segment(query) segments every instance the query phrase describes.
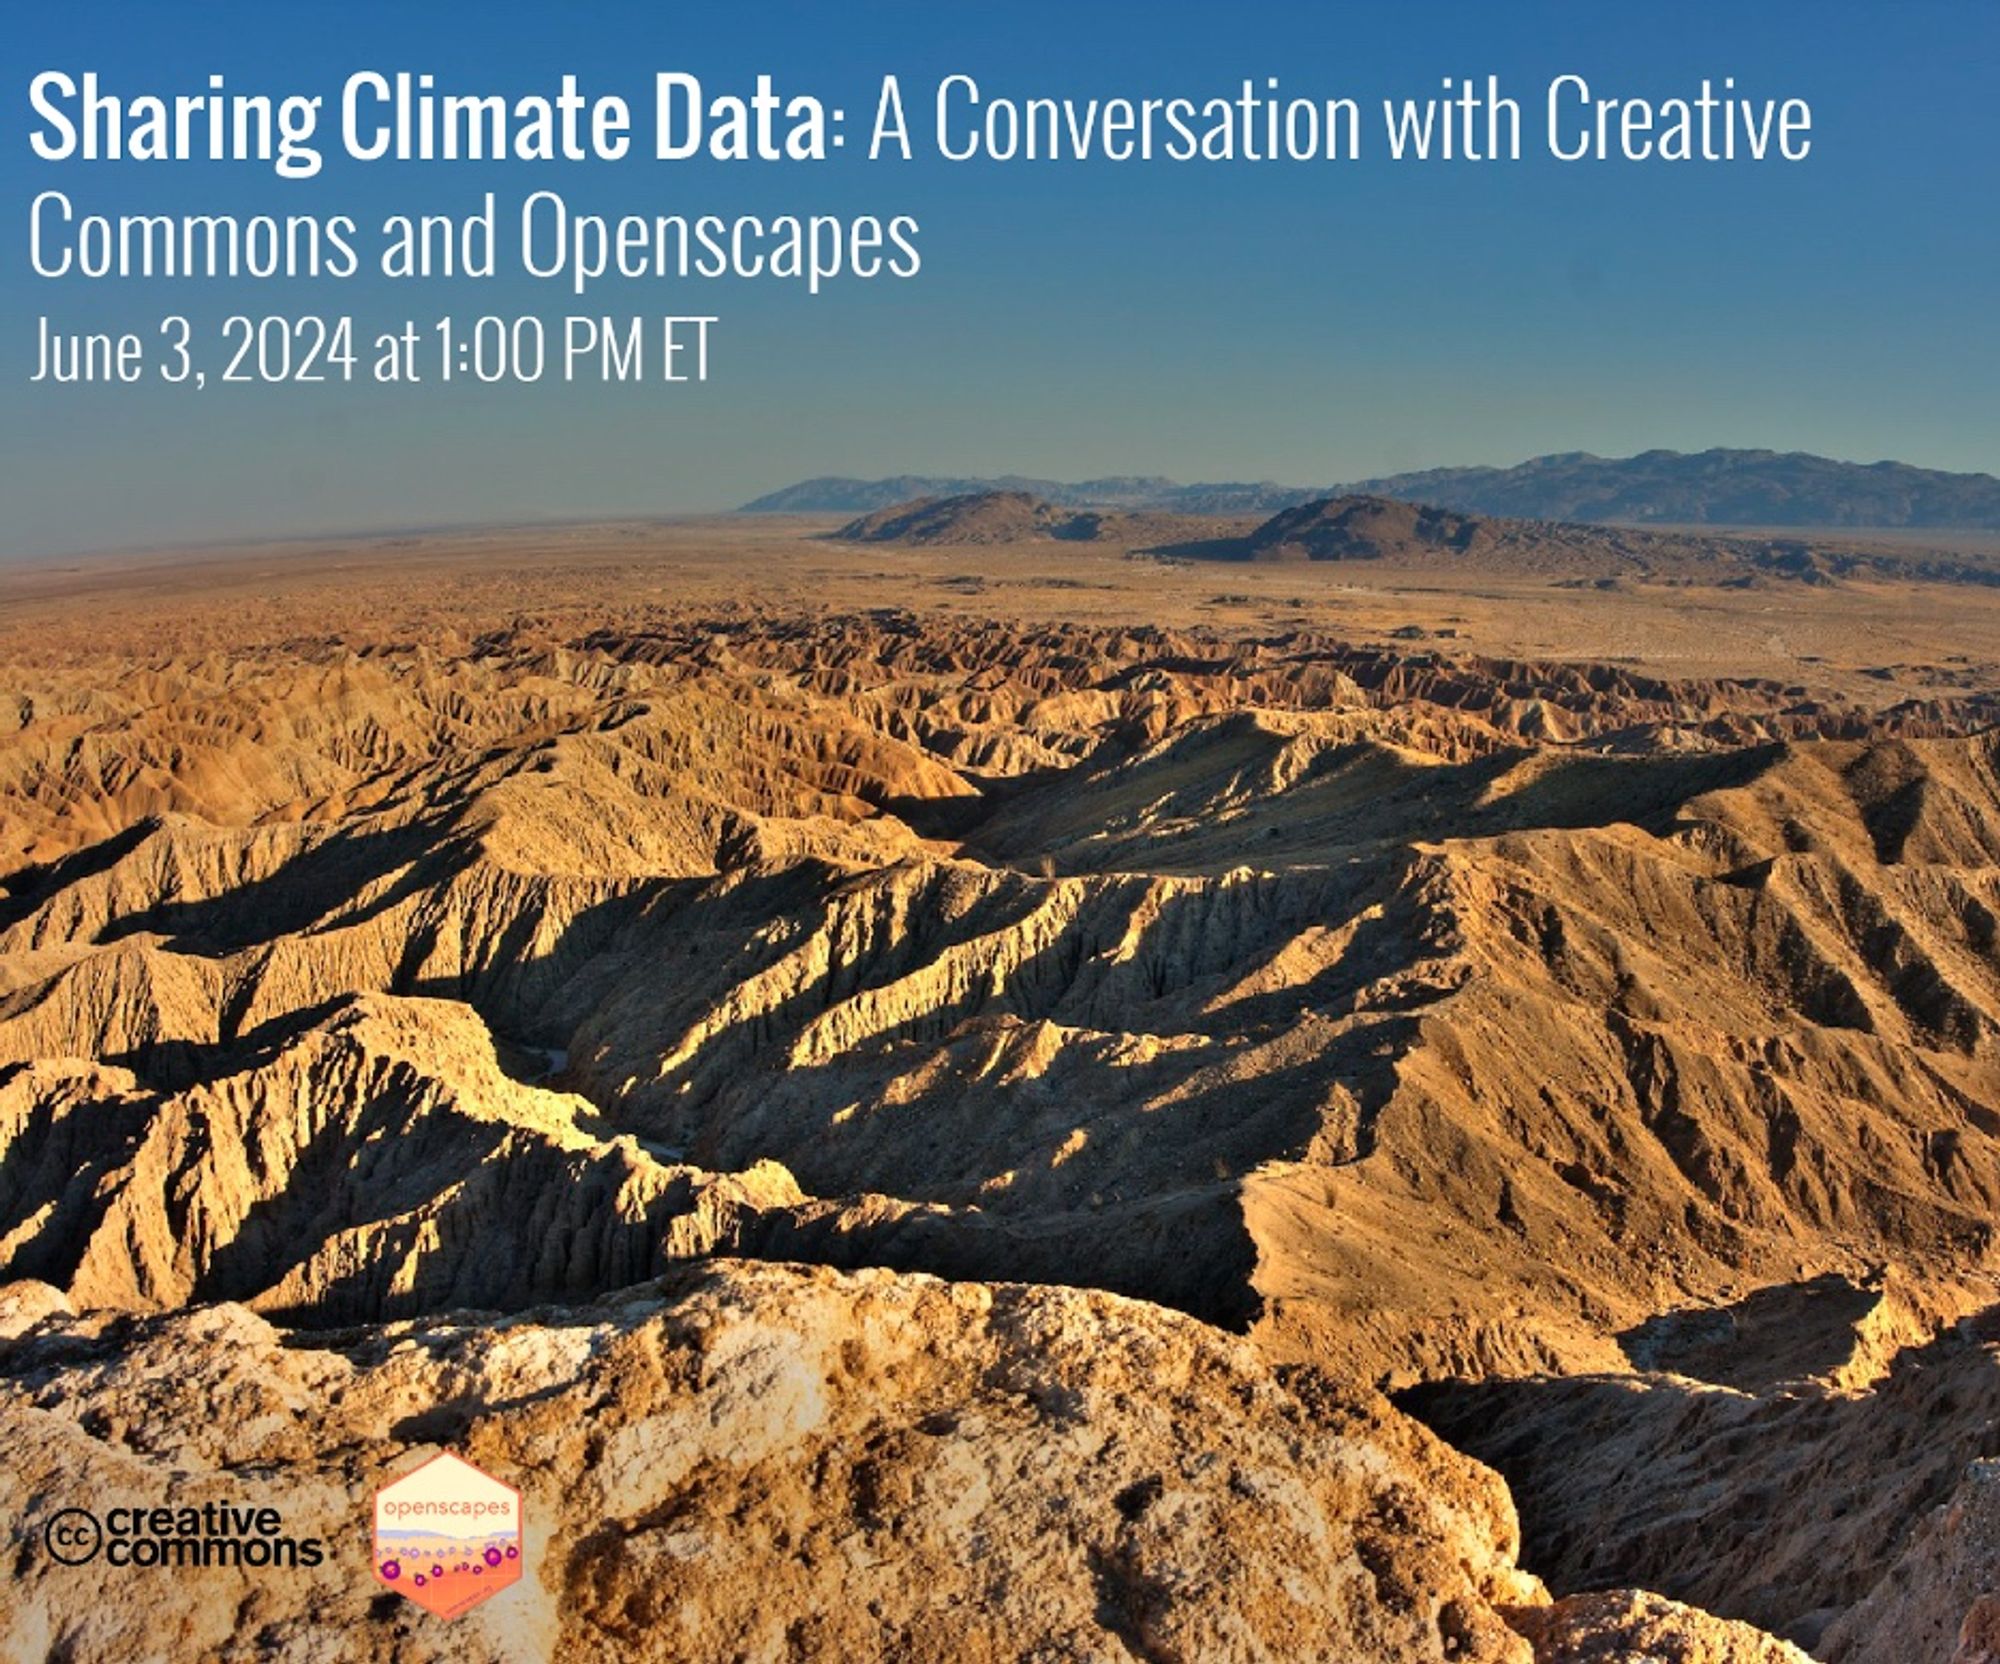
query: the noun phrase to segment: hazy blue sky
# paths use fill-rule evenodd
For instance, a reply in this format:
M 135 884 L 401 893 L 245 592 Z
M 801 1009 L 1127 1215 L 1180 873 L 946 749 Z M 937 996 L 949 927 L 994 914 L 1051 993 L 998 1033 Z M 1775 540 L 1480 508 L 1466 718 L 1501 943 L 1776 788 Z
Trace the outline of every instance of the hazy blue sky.
M 1442 463 L 1513 462 L 1544 451 L 1763 446 L 1964 469 L 2000 470 L 1999 5 L 1985 3 L 1344 4 L 684 5 L 666 4 L 65 4 L 12 8 L 4 159 L 6 348 L 0 404 L 0 548 L 18 552 L 345 527 L 722 508 L 808 473 L 1144 473 L 1320 483 Z M 562 70 L 648 109 L 653 70 L 690 68 L 714 91 L 746 90 L 758 70 L 845 107 L 857 131 L 883 72 L 917 91 L 960 69 L 995 94 L 1231 95 L 1243 78 L 1277 74 L 1292 95 L 1379 97 L 1430 90 L 1439 76 L 1498 74 L 1527 106 L 1531 157 L 1539 88 L 1571 69 L 1605 92 L 1665 98 L 1727 74 L 1752 96 L 1803 95 L 1815 108 L 1813 157 L 1802 165 L 1484 165 L 1333 164 L 867 165 L 850 146 L 825 165 L 617 163 L 554 168 L 330 164 L 318 180 L 284 183 L 262 165 L 42 164 L 29 151 L 28 79 L 42 69 L 99 70 L 109 91 L 194 92 L 217 70 L 234 89 L 327 95 L 357 68 L 430 70 L 451 90 L 552 91 Z M 351 312 L 366 323 L 573 307 L 559 284 L 186 284 L 37 279 L 27 268 L 27 204 L 37 189 L 62 188 L 84 212 L 348 212 L 364 224 L 397 210 L 464 211 L 495 187 L 504 203 L 545 185 L 596 211 L 908 213 L 920 219 L 924 272 L 912 282 L 837 283 L 814 299 L 792 285 L 605 282 L 583 310 L 721 314 L 707 388 L 54 388 L 29 386 L 38 316 L 75 328 L 151 328 L 164 312 Z

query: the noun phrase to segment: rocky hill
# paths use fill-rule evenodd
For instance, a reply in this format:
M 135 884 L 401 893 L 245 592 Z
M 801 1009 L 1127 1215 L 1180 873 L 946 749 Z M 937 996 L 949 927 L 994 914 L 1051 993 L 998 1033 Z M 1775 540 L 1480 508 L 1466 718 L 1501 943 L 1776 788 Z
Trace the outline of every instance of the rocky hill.
M 1274 515 L 1243 540 L 1243 552 L 1252 559 L 1368 560 L 1421 558 L 1439 554 L 1469 556 L 1492 547 L 1493 530 L 1472 517 L 1375 496 L 1351 495 L 1306 503 Z
M 984 491 L 959 496 L 923 498 L 860 516 L 830 534 L 837 541 L 921 547 L 1000 545 L 1051 541 L 1112 543 L 1135 546 L 1213 535 L 1219 528 L 1205 521 L 1173 514 L 1063 508 L 1023 491 Z
M 1040 539 L 1086 540 L 1096 536 L 1104 517 L 1096 513 L 1062 510 L 1027 492 L 993 490 L 954 496 L 926 497 L 859 516 L 833 534 L 842 541 L 929 545 L 1010 543 Z

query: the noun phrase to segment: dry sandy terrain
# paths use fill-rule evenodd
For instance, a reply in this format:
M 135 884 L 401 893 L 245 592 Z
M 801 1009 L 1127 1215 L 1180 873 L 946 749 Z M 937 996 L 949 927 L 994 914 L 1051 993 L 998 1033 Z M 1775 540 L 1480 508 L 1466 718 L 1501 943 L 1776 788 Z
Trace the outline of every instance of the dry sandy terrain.
M 206 557 L 181 552 L 0 566 L 0 639 L 11 660 L 66 646 L 263 645 L 298 635 L 339 638 L 346 623 L 363 646 L 372 620 L 344 618 L 354 604 L 411 627 L 475 632 L 526 618 L 561 626 L 638 621 L 691 607 L 768 613 L 889 607 L 967 621 L 1142 623 L 1243 633 L 1314 627 L 1359 643 L 1386 642 L 1404 626 L 1457 631 L 1452 653 L 1629 664 L 1680 677 L 1801 677 L 1882 704 L 1885 688 L 1855 675 L 1901 665 L 1911 688 L 1970 677 L 1991 688 L 2000 658 L 2000 596 L 1964 586 L 1849 583 L 1828 589 L 1776 583 L 1746 592 L 1713 587 L 1628 586 L 1608 605 L 1599 592 L 1498 572 L 1403 571 L 1389 564 L 1264 566 L 1157 560 L 1113 544 L 1039 542 L 996 548 L 864 548 L 823 542 L 839 517 L 742 517 L 234 548 Z M 1945 546 L 1973 558 L 2000 560 L 2000 540 L 1959 533 Z M 1852 539 L 1828 537 L 1826 548 L 1854 547 Z
M 1590 576 L 1585 547 L 1469 538 L 1473 558 L 1203 560 L 1110 538 L 916 546 L 830 541 L 836 520 L 739 519 L 450 534 L 13 567 L 0 582 L 0 1492 L 19 1550 L 0 1654 L 85 1659 L 314 1654 L 313 1613 L 335 1615 L 345 1657 L 1724 1660 L 1979 1661 L 1997 1632 L 2000 1422 L 2000 587 L 1895 580 L 1828 543 L 1800 581 L 1702 549 L 1690 577 Z M 371 1488 L 442 1446 L 484 1462 L 526 1492 L 533 1561 L 519 1588 L 449 1628 L 370 1586 L 364 1523 Z M 44 1517 L 79 1495 L 270 1496 L 338 1549 L 312 1580 L 184 1577 L 137 1593 L 39 1556 Z

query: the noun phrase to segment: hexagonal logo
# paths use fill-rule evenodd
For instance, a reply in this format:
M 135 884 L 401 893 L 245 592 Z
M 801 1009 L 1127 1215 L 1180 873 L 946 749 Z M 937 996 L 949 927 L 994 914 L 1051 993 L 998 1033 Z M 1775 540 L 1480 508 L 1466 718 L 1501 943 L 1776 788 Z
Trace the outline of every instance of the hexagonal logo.
M 377 1491 L 374 1504 L 373 1572 L 379 1582 L 444 1619 L 455 1618 L 518 1580 L 522 1570 L 522 1511 L 519 1491 L 446 1451 Z

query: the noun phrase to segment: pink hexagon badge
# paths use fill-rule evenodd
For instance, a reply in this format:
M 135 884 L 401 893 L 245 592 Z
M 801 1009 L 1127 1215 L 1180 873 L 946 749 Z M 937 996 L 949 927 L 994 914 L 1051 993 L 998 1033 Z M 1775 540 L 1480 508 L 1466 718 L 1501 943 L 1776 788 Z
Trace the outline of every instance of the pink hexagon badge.
M 374 1574 L 378 1581 L 442 1618 L 455 1618 L 518 1580 L 522 1570 L 522 1516 L 520 1492 L 447 1451 L 377 1491 L 375 1498 L 373 1556 Z

